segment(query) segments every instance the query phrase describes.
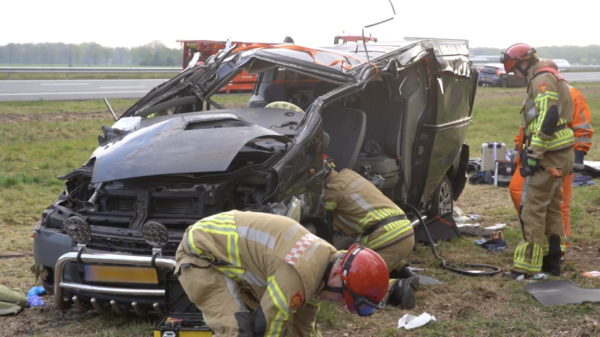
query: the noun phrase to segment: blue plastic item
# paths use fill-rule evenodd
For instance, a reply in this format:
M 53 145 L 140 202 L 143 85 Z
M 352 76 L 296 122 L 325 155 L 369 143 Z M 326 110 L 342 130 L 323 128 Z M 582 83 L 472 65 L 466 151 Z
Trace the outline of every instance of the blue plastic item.
M 40 296 L 35 295 L 27 297 L 27 302 L 30 307 L 44 306 L 45 305 L 44 302 Z
M 45 289 L 41 286 L 35 286 L 37 287 L 32 287 L 27 294 L 27 297 L 35 296 L 39 296 L 45 294 Z

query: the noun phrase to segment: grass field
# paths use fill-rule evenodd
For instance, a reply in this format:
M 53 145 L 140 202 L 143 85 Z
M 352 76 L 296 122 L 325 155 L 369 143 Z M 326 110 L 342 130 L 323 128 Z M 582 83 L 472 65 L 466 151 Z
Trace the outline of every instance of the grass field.
M 526 282 L 517 282 L 498 276 L 490 278 L 473 278 L 457 275 L 441 269 L 427 247 L 419 246 L 408 259 L 412 266 L 426 268 L 425 274 L 446 282 L 442 285 L 422 286 L 417 298 L 418 306 L 409 312 L 393 309 L 382 311 L 368 318 L 355 317 L 332 305 L 324 305 L 318 317 L 324 336 L 594 336 L 600 335 L 600 305 L 579 305 L 543 307 L 524 290 Z M 32 248 L 31 231 L 43 210 L 62 191 L 63 185 L 54 178 L 81 165 L 96 147 L 100 126 L 113 122 L 101 101 L 82 102 L 22 102 L 0 103 L 0 236 L 0 255 L 30 253 Z M 51 297 L 45 296 L 47 307 L 23 310 L 19 315 L 2 319 L 4 325 L 0 335 L 61 336 L 151 336 L 151 322 L 129 317 L 118 317 L 112 314 L 80 313 L 73 309 L 62 314 L 53 307 Z M 457 203 L 464 213 L 483 215 L 479 222 L 482 227 L 506 222 L 505 236 L 510 249 L 502 253 L 489 253 L 474 244 L 475 238 L 467 236 L 439 244 L 437 248 L 442 257 L 451 262 L 476 262 L 496 265 L 506 270 L 510 268 L 513 250 L 518 243 L 521 233 L 507 188 L 468 185 Z M 600 288 L 600 280 L 582 277 L 581 272 L 600 269 L 600 234 L 599 229 L 600 199 L 599 186 L 574 188 L 572 215 L 574 241 L 565 258 L 563 279 L 569 279 L 581 286 Z M 471 149 L 471 157 L 478 157 L 481 142 L 500 141 L 512 147 L 519 121 L 519 108 L 524 97 L 522 88 L 514 89 L 479 88 L 474 111 L 474 119 L 467 136 Z M 0 259 L 1 284 L 22 289 L 26 291 L 36 283 L 29 269 L 33 262 L 31 257 Z M 396 329 L 398 319 L 406 313 L 418 315 L 424 312 L 434 315 L 437 321 L 418 329 L 406 331 Z M 582 90 L 593 113 L 593 121 L 600 119 L 600 84 L 574 84 Z M 219 102 L 230 106 L 242 106 L 247 96 L 218 96 Z M 121 113 L 136 100 L 110 100 L 114 110 Z M 600 160 L 600 147 L 594 146 L 585 160 Z

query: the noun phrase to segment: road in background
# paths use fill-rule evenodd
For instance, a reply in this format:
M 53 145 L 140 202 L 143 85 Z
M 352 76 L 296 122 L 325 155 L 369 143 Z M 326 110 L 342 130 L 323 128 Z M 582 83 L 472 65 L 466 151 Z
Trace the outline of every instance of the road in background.
M 166 81 L 166 79 L 125 79 L 121 80 L 8 80 L 0 81 L 0 101 L 31 101 L 43 99 L 44 100 L 78 100 L 112 98 L 140 98 L 153 88 L 158 85 Z
M 112 98 L 139 98 L 143 96 L 154 87 L 165 81 L 165 79 L 126 79 L 121 80 L 6 80 L 0 81 L 0 101 L 31 101 L 43 99 L 44 100 L 78 100 Z M 568 81 L 573 82 L 600 82 L 600 72 L 565 72 L 563 74 Z

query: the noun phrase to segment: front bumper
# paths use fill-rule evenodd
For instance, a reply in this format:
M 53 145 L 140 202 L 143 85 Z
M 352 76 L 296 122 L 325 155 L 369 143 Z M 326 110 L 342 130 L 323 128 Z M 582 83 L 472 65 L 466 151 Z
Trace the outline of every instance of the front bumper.
M 136 267 L 146 267 L 163 268 L 168 272 L 174 270 L 176 263 L 173 259 L 156 256 L 138 256 L 115 254 L 87 253 L 83 247 L 79 252 L 72 252 L 66 253 L 59 257 L 55 265 L 54 274 L 54 300 L 57 307 L 61 310 L 69 309 L 70 299 L 79 309 L 86 309 L 83 301 L 76 295 L 69 299 L 64 296 L 65 289 L 89 299 L 89 303 L 98 311 L 105 311 L 100 304 L 100 298 L 109 303 L 113 311 L 120 314 L 128 308 L 123 308 L 117 300 L 107 298 L 113 296 L 139 297 L 144 299 L 155 298 L 156 300 L 152 305 L 153 310 L 157 315 L 161 316 L 163 312 L 164 298 L 166 293 L 165 288 L 159 289 L 149 289 L 133 285 L 129 287 L 120 287 L 91 285 L 72 281 L 68 282 L 64 280 L 64 270 L 69 263 L 84 264 L 103 264 Z M 137 301 L 131 301 L 131 309 L 140 316 L 145 316 L 147 313 Z

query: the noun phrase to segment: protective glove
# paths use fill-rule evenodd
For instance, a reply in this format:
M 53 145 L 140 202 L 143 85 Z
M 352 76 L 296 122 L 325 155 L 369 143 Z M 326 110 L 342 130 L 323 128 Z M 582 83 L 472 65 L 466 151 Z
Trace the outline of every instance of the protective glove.
M 584 156 L 587 154 L 584 152 L 579 150 L 575 150 L 575 164 L 584 164 Z
M 532 173 L 532 174 L 537 172 L 540 171 L 541 168 L 537 159 L 533 158 L 528 158 L 527 161 L 527 166 L 528 166 Z

